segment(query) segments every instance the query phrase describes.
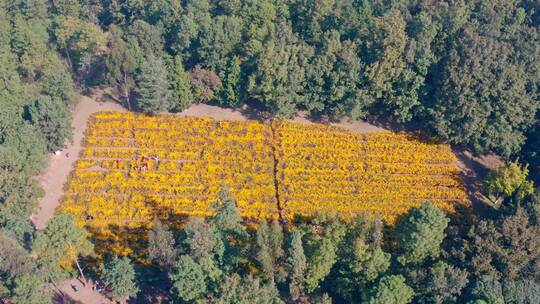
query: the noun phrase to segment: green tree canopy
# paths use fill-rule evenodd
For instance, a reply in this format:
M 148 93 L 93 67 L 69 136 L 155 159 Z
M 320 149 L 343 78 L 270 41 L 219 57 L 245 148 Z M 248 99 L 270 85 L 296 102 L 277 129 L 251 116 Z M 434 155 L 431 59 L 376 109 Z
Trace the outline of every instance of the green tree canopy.
M 263 277 L 268 280 L 273 281 L 277 279 L 277 281 L 282 281 L 286 275 L 280 265 L 285 254 L 283 247 L 283 232 L 281 226 L 275 220 L 270 227 L 266 221 L 262 221 L 256 233 L 255 248 L 255 259 L 259 264 L 262 269 Z
M 361 298 L 362 294 L 366 292 L 366 287 L 389 269 L 391 262 L 391 254 L 383 251 L 382 246 L 383 238 L 381 228 L 381 223 L 368 221 L 359 217 L 348 230 L 338 251 L 339 258 L 333 270 L 331 283 L 336 293 L 345 299 L 352 302 L 356 299 Z
M 225 277 L 217 293 L 216 299 L 211 301 L 211 303 L 220 304 L 236 303 L 243 304 L 259 303 L 264 304 L 283 304 L 284 302 L 279 298 L 279 294 L 273 282 L 263 283 L 258 279 L 251 277 L 253 276 L 242 277 L 235 273 L 226 277 Z
M 304 253 L 302 237 L 303 236 L 303 232 L 299 230 L 295 230 L 292 235 L 291 243 L 288 250 L 287 264 L 289 269 L 289 292 L 293 300 L 298 300 L 305 292 L 305 287 L 304 283 L 307 264 L 306 257 Z
M 253 73 L 249 76 L 248 85 L 248 92 L 251 97 L 258 101 L 274 114 L 279 116 L 290 117 L 296 113 L 297 105 L 305 103 L 306 68 L 309 60 L 313 53 L 312 49 L 298 38 L 293 32 L 289 24 L 282 22 L 277 25 L 275 37 L 271 38 L 265 42 L 265 47 L 257 54 L 253 65 L 255 69 Z
M 126 257 L 120 257 L 122 258 L 115 257 L 114 259 L 105 265 L 101 264 L 99 268 L 100 276 L 112 297 L 120 299 L 127 299 L 136 296 L 139 291 L 139 289 L 135 280 L 135 271 L 130 259 Z
M 449 220 L 444 213 L 433 204 L 426 203 L 418 208 L 412 209 L 406 216 L 401 223 L 396 226 L 397 238 L 397 245 L 402 254 L 397 258 L 401 264 L 419 264 L 429 258 L 437 258 L 440 254 L 440 247 L 445 237 L 445 230 L 449 222 Z
M 512 214 L 493 220 L 482 220 L 472 226 L 467 235 L 465 240 L 467 244 L 463 248 L 466 255 L 471 272 L 478 276 L 483 275 L 487 275 L 494 278 L 502 278 L 517 279 L 521 278 L 528 279 L 532 279 L 540 271 L 539 266 L 536 262 L 540 257 L 540 250 L 537 245 L 540 241 L 540 226 L 536 223 L 535 216 L 531 216 L 524 208 L 517 208 Z
M 128 104 L 128 109 L 130 109 L 130 105 L 129 100 L 133 89 L 135 85 L 135 75 L 136 61 L 128 45 L 124 40 L 122 31 L 117 25 L 112 25 L 109 31 L 110 35 L 109 42 L 109 52 L 106 60 L 107 74 L 110 83 L 118 89 L 122 98 L 126 100 Z
M 149 113 L 155 113 L 168 110 L 171 106 L 171 94 L 167 77 L 167 71 L 161 59 L 150 53 L 147 57 L 142 66 L 137 78 L 137 84 L 135 90 L 137 94 L 137 104 L 142 111 Z
M 201 258 L 211 258 L 221 262 L 224 252 L 224 245 L 222 237 L 216 227 L 210 224 L 198 217 L 190 217 L 183 230 L 181 233 L 179 246 L 182 252 L 190 255 L 192 258 L 197 260 Z
M 367 46 L 367 65 L 365 69 L 366 76 L 370 93 L 384 106 L 383 109 L 395 116 L 399 121 L 409 121 L 412 117 L 412 112 L 413 108 L 420 106 L 418 91 L 423 79 L 418 79 L 418 75 L 411 68 L 406 59 L 406 51 L 409 44 L 409 38 L 406 32 L 406 21 L 398 10 L 393 10 L 382 16 L 374 18 L 374 28 L 370 33 L 369 42 Z
M 54 32 L 57 42 L 64 50 L 72 68 L 78 65 L 83 57 L 87 54 L 90 55 L 96 55 L 102 52 L 106 49 L 106 36 L 98 25 L 70 16 L 59 16 L 56 21 L 57 24 Z
M 469 283 L 469 276 L 467 272 L 442 261 L 438 261 L 426 271 L 426 268 L 418 270 L 420 279 L 420 286 L 415 288 L 416 293 L 416 297 L 419 303 L 452 303 L 457 301 L 457 298 L 461 295 L 463 288 Z
M 452 142 L 469 144 L 482 153 L 491 149 L 505 155 L 509 155 L 519 150 L 524 141 L 524 131 L 533 124 L 538 106 L 534 96 L 528 89 L 525 67 L 513 60 L 511 51 L 513 47 L 490 36 L 483 36 L 466 29 L 457 39 L 455 48 L 443 59 L 442 74 L 437 76 L 434 86 L 434 102 L 430 109 L 435 128 L 439 134 Z
M 15 279 L 13 288 L 11 300 L 15 303 L 42 304 L 48 304 L 53 302 L 51 300 L 52 296 L 52 291 L 40 277 L 34 274 L 28 273 L 20 276 Z
M 138 19 L 133 22 L 127 29 L 127 33 L 128 33 L 130 37 L 134 38 L 144 54 L 146 55 L 153 54 L 157 56 L 162 53 L 163 48 L 164 44 L 163 37 L 163 30 L 160 26 L 152 25 L 142 20 Z
M 344 224 L 336 214 L 321 214 L 317 215 L 311 224 L 306 227 L 306 233 L 303 238 L 307 262 L 305 281 L 306 290 L 311 293 L 318 288 L 320 284 L 329 274 L 334 265 L 337 261 L 338 255 L 338 248 L 344 236 L 346 230 Z
M 173 270 L 169 276 L 173 284 L 173 290 L 175 291 L 175 295 L 181 300 L 186 302 L 191 303 L 203 298 L 207 291 L 207 286 L 206 277 L 201 266 L 197 263 L 188 255 L 181 255 L 179 258 Z
M 509 162 L 503 165 L 498 169 L 489 173 L 484 181 L 484 190 L 487 196 L 495 206 L 500 205 L 505 198 L 509 198 L 515 196 L 518 202 L 524 199 L 528 195 L 532 194 L 534 190 L 534 185 L 532 181 L 528 180 L 528 175 L 529 171 L 527 166 L 522 166 L 517 162 Z
M 71 124 L 71 112 L 63 102 L 58 99 L 54 99 L 49 96 L 41 95 L 28 107 L 29 121 L 39 129 L 45 138 L 47 143 L 47 150 L 50 152 L 65 148 L 66 141 L 72 141 L 73 131 Z
M 221 89 L 220 94 L 220 104 L 231 107 L 238 107 L 241 103 L 241 94 L 240 90 L 242 89 L 241 84 L 242 79 L 241 70 L 241 63 L 238 57 L 235 56 L 230 58 L 225 69 L 224 74 L 225 76 L 223 80 Z
M 361 72 L 363 65 L 357 54 L 358 50 L 358 44 L 349 40 L 341 41 L 338 31 L 332 31 L 325 34 L 323 41 L 323 45 L 319 53 L 315 55 L 312 62 L 309 66 L 308 72 L 307 91 L 308 97 L 305 101 L 305 106 L 307 110 L 316 113 L 320 112 L 339 116 L 348 116 L 354 118 L 359 118 L 367 115 L 367 107 L 374 101 L 361 86 L 363 82 Z
M 32 176 L 16 171 L 15 172 L 0 168 L 0 227 L 7 225 L 8 222 L 27 221 L 29 216 L 34 212 L 38 204 L 38 200 L 44 195 L 43 190 Z
M 49 277 L 53 280 L 64 277 L 67 271 L 71 271 L 68 267 L 75 263 L 83 276 L 82 271 L 78 261 L 78 256 L 86 256 L 93 253 L 93 245 L 87 238 L 87 233 L 85 229 L 81 228 L 76 225 L 74 216 L 70 214 L 59 214 L 51 219 L 43 232 L 38 233 L 32 249 L 37 258 L 38 266 L 49 271 Z
M 374 286 L 366 303 L 373 304 L 404 304 L 411 303 L 414 295 L 414 290 L 405 283 L 405 278 L 400 275 L 388 275 L 381 278 L 378 283 Z
M 249 236 L 242 225 L 242 219 L 233 197 L 229 191 L 228 186 L 223 185 L 222 189 L 219 194 L 219 200 L 217 204 L 216 214 L 209 219 L 209 223 L 214 230 L 221 239 L 224 245 L 223 250 L 223 266 L 228 270 L 234 269 L 240 265 L 242 258 L 241 254 L 243 251 L 246 244 L 244 242 Z
M 175 56 L 172 63 L 169 68 L 169 77 L 171 85 L 172 91 L 172 101 L 171 106 L 172 110 L 177 111 L 182 111 L 188 108 L 193 102 L 193 95 L 190 81 L 188 73 L 184 69 L 183 63 L 180 56 Z
M 235 16 L 217 16 L 212 19 L 210 27 L 202 32 L 199 38 L 199 45 L 196 50 L 199 60 L 206 63 L 205 65 L 219 71 L 223 71 L 227 65 L 229 60 L 229 56 L 235 52 L 241 42 L 242 34 L 241 30 L 243 26 L 242 19 Z
M 6 135 L 0 155 L 7 157 L 0 161 L 3 163 L 3 168 L 9 171 L 19 172 L 24 173 L 23 176 L 37 173 L 44 169 L 46 165 L 46 159 L 45 155 L 47 147 L 47 143 L 44 135 L 40 131 L 38 126 L 27 124 L 19 124 L 17 131 Z

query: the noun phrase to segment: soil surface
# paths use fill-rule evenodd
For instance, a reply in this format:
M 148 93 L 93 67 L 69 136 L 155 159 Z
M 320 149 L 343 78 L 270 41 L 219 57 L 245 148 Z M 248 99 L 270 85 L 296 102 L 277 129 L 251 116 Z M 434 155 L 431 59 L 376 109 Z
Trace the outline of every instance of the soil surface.
M 53 299 L 53 303 L 61 304 L 65 303 L 76 304 L 110 304 L 114 303 L 113 301 L 101 293 L 92 288 L 96 286 L 93 281 L 88 281 L 83 285 L 79 279 L 72 279 L 66 281 L 59 287 L 60 291 L 57 290 L 55 294 Z
M 469 198 L 476 212 L 482 214 L 486 214 L 492 210 L 492 207 L 487 205 L 482 199 L 483 195 L 481 194 L 482 188 L 482 182 L 489 171 L 498 169 L 503 163 L 501 157 L 494 154 L 477 155 L 470 151 L 457 148 L 454 148 L 453 151 L 457 158 L 457 165 L 460 170 L 460 176 L 466 189 Z

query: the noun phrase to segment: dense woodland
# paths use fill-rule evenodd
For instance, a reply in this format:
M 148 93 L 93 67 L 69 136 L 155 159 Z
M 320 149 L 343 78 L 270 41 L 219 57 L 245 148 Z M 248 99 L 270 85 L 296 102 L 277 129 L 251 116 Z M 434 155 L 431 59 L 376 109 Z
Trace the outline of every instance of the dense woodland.
M 540 177 L 540 126 L 538 119 L 540 104 L 540 2 L 533 0 L 511 1 L 492 0 L 444 1 L 371 0 L 154 0 L 0 0 L 0 303 L 49 303 L 58 285 L 69 275 L 79 275 L 73 261 L 82 265 L 89 276 L 100 277 L 108 286 L 107 290 L 114 299 L 139 297 L 140 303 L 157 294 L 182 303 L 540 303 L 540 197 L 532 181 Z M 289 117 L 306 110 L 312 117 L 365 119 L 429 133 L 445 141 L 480 153 L 494 152 L 508 159 L 508 165 L 488 175 L 482 191 L 494 200 L 488 211 L 450 218 L 429 203 L 409 212 L 395 227 L 387 227 L 377 220 L 360 218 L 346 222 L 331 214 L 293 225 L 259 222 L 256 229 L 245 229 L 226 187 L 218 197 L 217 214 L 209 219 L 190 218 L 180 231 L 171 223 L 156 221 L 148 236 L 148 265 L 135 264 L 127 257 L 108 257 L 100 266 L 85 265 L 93 251 L 91 242 L 67 214 L 56 216 L 43 231 L 36 231 L 29 220 L 43 191 L 33 177 L 46 167 L 46 154 L 62 148 L 72 137 L 71 110 L 77 101 L 77 94 L 99 85 L 115 87 L 119 101 L 131 110 L 153 113 L 165 111 L 178 112 L 198 102 L 238 107 L 244 104 L 270 115 Z

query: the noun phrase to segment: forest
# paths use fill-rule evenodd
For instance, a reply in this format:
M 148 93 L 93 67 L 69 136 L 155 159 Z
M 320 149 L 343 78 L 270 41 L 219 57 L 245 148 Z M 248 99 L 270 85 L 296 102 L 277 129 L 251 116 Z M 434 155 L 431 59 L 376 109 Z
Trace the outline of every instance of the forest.
M 178 303 L 540 303 L 540 111 L 540 2 L 536 0 L 505 1 L 501 0 L 154 0 L 0 0 L 0 303 L 52 303 L 62 280 L 82 274 L 102 280 L 111 299 L 150 304 L 160 300 Z M 72 113 L 79 96 L 97 87 L 113 87 L 117 101 L 131 111 L 151 114 L 181 112 L 197 102 L 235 109 L 247 105 L 262 117 L 290 118 L 303 111 L 315 120 L 360 119 L 398 130 L 425 133 L 458 149 L 500 155 L 505 164 L 477 182 L 492 204 L 483 204 L 458 216 L 448 215 L 429 201 L 408 211 L 392 226 L 378 219 L 359 217 L 344 219 L 333 213 L 323 213 L 295 224 L 261 220 L 246 226 L 237 208 L 236 199 L 224 185 L 215 197 L 216 213 L 208 218 L 190 217 L 181 225 L 172 220 L 154 220 L 143 245 L 144 264 L 128 256 L 95 256 L 93 241 L 70 214 L 57 214 L 43 230 L 37 230 L 29 220 L 44 193 L 35 177 L 47 168 L 47 155 L 65 147 L 73 138 Z

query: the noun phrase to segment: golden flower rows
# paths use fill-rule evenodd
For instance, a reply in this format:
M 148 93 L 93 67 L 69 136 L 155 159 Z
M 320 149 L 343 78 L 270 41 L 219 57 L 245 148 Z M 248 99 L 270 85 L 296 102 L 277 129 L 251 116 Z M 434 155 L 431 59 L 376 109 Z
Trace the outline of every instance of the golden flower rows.
M 345 130 L 330 126 L 298 124 L 286 121 L 274 121 L 272 125 L 276 153 L 278 189 L 280 204 L 284 216 L 291 217 L 298 215 L 308 216 L 321 211 L 337 211 L 345 214 L 372 213 L 391 221 L 398 215 L 429 200 L 448 212 L 454 211 L 457 203 L 467 202 L 467 197 L 457 176 L 456 158 L 448 145 L 426 144 L 407 134 L 386 133 L 360 134 L 352 134 Z
M 157 117 L 113 112 L 96 113 L 90 120 L 84 143 L 86 147 L 81 154 L 81 158 L 76 164 L 66 189 L 62 210 L 76 215 L 81 223 L 90 222 L 94 225 L 108 225 L 113 221 L 120 223 L 127 221 L 150 221 L 159 209 L 166 216 L 178 214 L 197 215 L 209 215 L 213 213 L 212 206 L 223 183 L 227 184 L 236 199 L 242 215 L 248 217 L 277 217 L 278 213 L 273 174 L 273 156 L 271 143 L 271 131 L 268 126 L 254 122 L 231 122 L 200 118 L 176 118 L 172 116 L 161 116 Z
M 345 215 L 363 213 L 376 214 L 391 222 L 396 216 L 428 200 L 449 212 L 455 211 L 455 204 L 468 201 L 458 178 L 454 155 L 448 145 L 423 143 L 410 135 L 392 133 L 354 134 L 336 127 L 314 124 L 300 124 L 287 121 L 273 121 L 270 125 L 252 121 L 246 122 L 220 121 L 208 118 L 138 115 L 133 113 L 101 112 L 91 116 L 84 141 L 85 148 L 71 175 L 67 185 L 61 211 L 74 214 L 81 225 L 86 224 L 94 235 L 96 242 L 110 245 L 117 254 L 131 254 L 136 242 L 123 238 L 137 231 L 144 231 L 154 217 L 169 218 L 180 215 L 193 215 L 208 216 L 214 212 L 213 204 L 223 183 L 227 184 L 236 200 L 242 216 L 257 218 L 292 218 L 297 215 L 308 216 L 321 211 L 338 211 Z

